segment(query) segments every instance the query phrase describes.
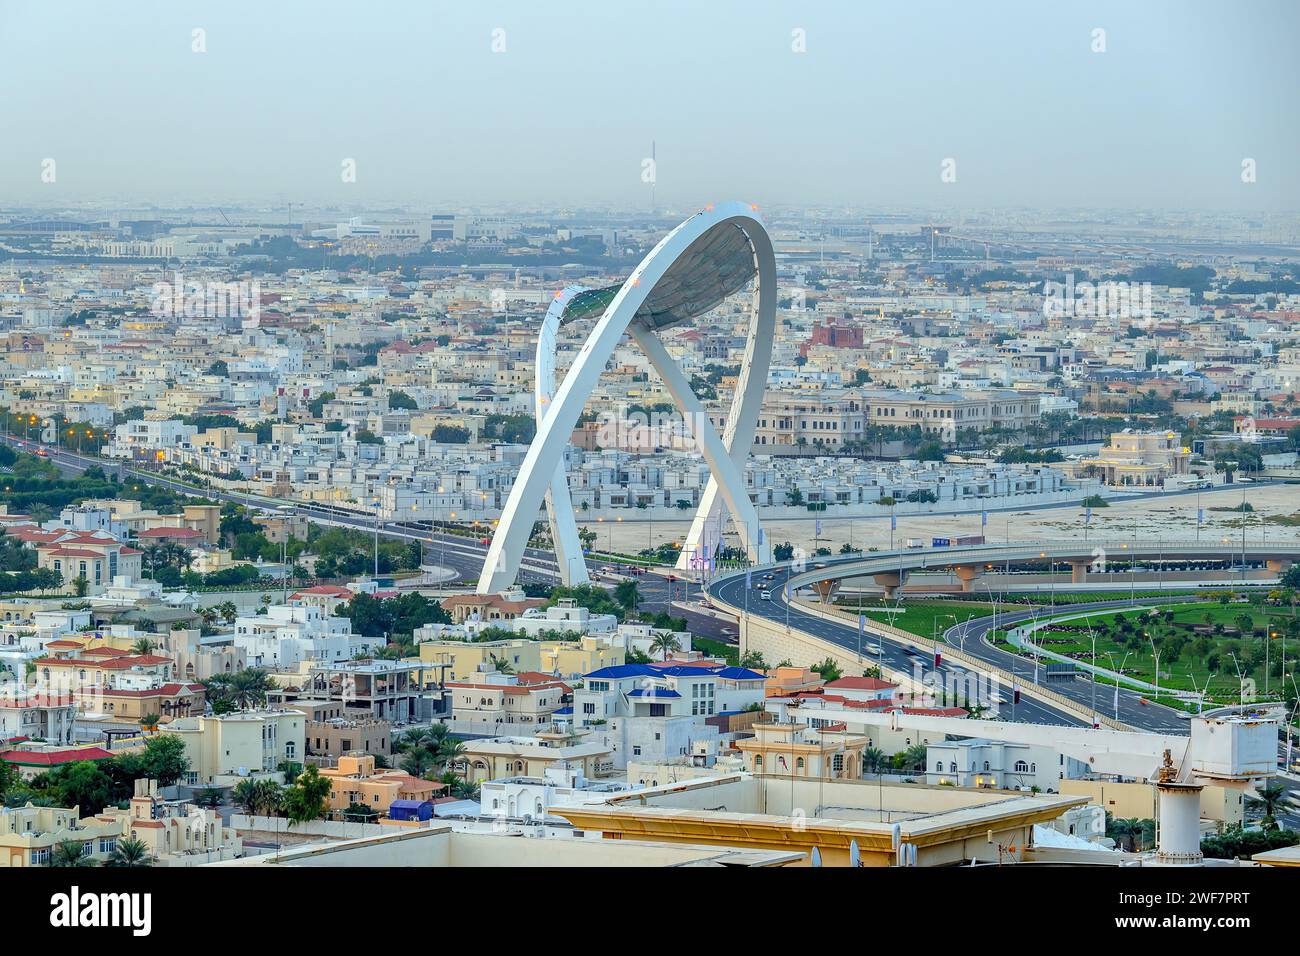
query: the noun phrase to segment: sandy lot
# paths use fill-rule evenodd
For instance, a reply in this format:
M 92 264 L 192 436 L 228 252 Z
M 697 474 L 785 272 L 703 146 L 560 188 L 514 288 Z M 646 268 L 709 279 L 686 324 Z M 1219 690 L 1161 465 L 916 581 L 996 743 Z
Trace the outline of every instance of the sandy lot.
M 1244 487 L 1247 501 L 1256 510 L 1247 516 L 1246 539 L 1251 544 L 1274 540 L 1300 541 L 1300 485 L 1252 486 L 1239 485 L 1200 493 L 1111 502 L 1108 508 L 1094 509 L 1088 535 L 1089 539 L 1127 539 L 1189 541 L 1197 538 L 1197 503 L 1206 512 L 1200 534 L 1202 540 L 1229 538 L 1239 544 L 1242 534 L 1240 514 L 1229 509 L 1240 506 Z M 1033 510 L 990 511 L 983 532 L 990 542 L 1075 540 L 1085 535 L 1084 511 L 1078 504 Z M 690 521 L 638 521 L 629 516 L 619 523 L 586 524 L 599 535 L 595 547 L 631 553 L 672 539 L 680 542 L 689 529 Z M 831 511 L 822 517 L 822 531 L 817 543 L 836 552 L 848 542 L 855 548 L 889 548 L 891 535 L 889 518 L 836 519 Z M 900 516 L 892 538 L 898 547 L 907 538 L 981 534 L 980 514 L 958 516 Z M 810 549 L 814 545 L 815 515 L 807 519 L 764 522 L 774 542 L 787 541 Z M 1293 518 L 1295 523 L 1290 526 L 1266 519 Z

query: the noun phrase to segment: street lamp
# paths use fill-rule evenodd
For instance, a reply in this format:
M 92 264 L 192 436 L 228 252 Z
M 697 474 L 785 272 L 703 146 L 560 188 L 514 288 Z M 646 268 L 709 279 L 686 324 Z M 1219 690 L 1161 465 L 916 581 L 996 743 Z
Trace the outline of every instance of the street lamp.
M 1155 645 L 1153 636 L 1149 631 L 1144 633 L 1148 638 L 1153 653 L 1153 657 L 1155 664 L 1155 690 L 1154 697 L 1158 700 L 1160 694 L 1159 683 L 1160 676 L 1159 663 L 1160 654 Z
M 1118 666 L 1115 663 L 1113 652 L 1107 651 L 1106 653 L 1112 665 L 1112 669 L 1116 677 L 1114 697 L 1114 720 L 1119 721 L 1119 691 L 1123 667 L 1131 651 L 1125 653 Z
M 1237 674 L 1239 682 L 1239 705 L 1244 706 L 1244 678 L 1240 664 L 1233 651 L 1229 650 L 1229 654 L 1233 661 Z

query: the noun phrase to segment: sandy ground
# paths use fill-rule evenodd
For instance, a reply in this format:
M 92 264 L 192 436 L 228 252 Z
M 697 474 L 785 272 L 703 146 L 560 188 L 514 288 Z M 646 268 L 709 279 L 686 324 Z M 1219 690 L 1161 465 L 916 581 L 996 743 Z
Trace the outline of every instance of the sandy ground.
M 1242 533 L 1239 513 L 1226 510 L 1240 505 L 1244 486 L 1247 502 L 1255 509 L 1246 522 L 1246 539 L 1251 544 L 1275 540 L 1300 541 L 1300 485 L 1236 486 L 1190 494 L 1111 502 L 1109 507 L 1093 510 L 1089 539 L 1131 540 L 1135 534 L 1142 540 L 1192 541 L 1197 537 L 1197 503 L 1206 512 L 1200 532 L 1201 540 L 1227 539 L 1240 544 Z M 983 532 L 991 543 L 1006 541 L 1073 541 L 1085 536 L 1084 508 L 1072 504 L 1027 511 L 990 511 Z M 631 552 L 672 540 L 680 542 L 689 529 L 690 521 L 638 521 L 630 517 L 619 523 L 587 524 L 598 536 L 595 548 Z M 891 537 L 889 518 L 835 519 L 832 510 L 822 517 L 822 532 L 816 543 L 837 553 L 846 542 L 856 549 L 890 547 Z M 905 539 L 981 534 L 979 513 L 959 516 L 899 516 L 892 540 L 900 548 Z M 814 547 L 815 514 L 806 519 L 763 522 L 772 541 Z M 1264 520 L 1292 516 L 1297 523 L 1289 526 Z

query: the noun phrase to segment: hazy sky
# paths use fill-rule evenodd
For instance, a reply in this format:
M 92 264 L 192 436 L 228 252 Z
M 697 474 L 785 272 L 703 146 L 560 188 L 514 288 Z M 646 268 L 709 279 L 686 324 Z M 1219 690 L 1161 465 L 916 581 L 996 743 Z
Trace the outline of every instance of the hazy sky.
M 641 162 L 656 141 L 660 207 L 734 197 L 770 204 L 833 203 L 967 208 L 993 205 L 1210 208 L 1272 211 L 1300 208 L 1300 3 L 1287 0 L 1068 2 L 935 2 L 852 0 L 646 2 L 533 0 L 512 3 L 283 0 L 191 2 L 0 0 L 0 205 L 37 200 L 182 201 L 240 198 L 441 204 L 511 202 L 647 205 Z M 1256 160 L 1257 182 L 1241 183 L 1242 159 Z M 56 160 L 56 183 L 41 183 L 42 160 Z M 957 182 L 941 183 L 941 162 L 955 159 Z M 356 183 L 341 182 L 342 161 L 356 161 Z M 191 52 L 195 28 L 206 30 L 206 53 Z M 1105 53 L 1092 52 L 1094 28 L 1105 29 Z M 803 30 L 807 52 L 794 52 L 795 30 Z

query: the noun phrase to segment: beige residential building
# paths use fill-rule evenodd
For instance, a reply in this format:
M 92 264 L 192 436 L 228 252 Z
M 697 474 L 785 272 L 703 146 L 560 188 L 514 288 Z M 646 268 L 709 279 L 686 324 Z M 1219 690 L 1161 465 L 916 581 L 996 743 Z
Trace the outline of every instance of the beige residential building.
M 453 719 L 493 724 L 519 724 L 534 725 L 550 723 L 554 712 L 562 705 L 564 697 L 572 691 L 565 683 L 534 672 L 517 674 L 483 673 L 470 681 L 450 681 L 444 684 L 452 705 Z
M 185 802 L 162 800 L 157 796 L 157 780 L 142 778 L 135 780 L 135 791 L 127 809 L 107 807 L 92 820 L 113 823 L 119 828 L 119 838 L 131 838 L 142 842 L 158 866 L 191 866 L 232 859 L 242 854 L 242 841 L 233 828 L 225 827 L 217 811 Z
M 565 765 L 580 771 L 582 776 L 593 778 L 609 772 L 614 768 L 610 750 L 601 744 L 580 742 L 580 738 L 570 734 L 542 732 L 530 737 L 499 737 L 464 741 L 464 755 L 456 765 L 457 772 L 471 782 L 515 776 L 544 777 L 548 767 Z
M 430 665 L 425 672 L 425 681 L 436 680 L 440 669 L 444 671 L 446 681 L 461 681 L 470 680 L 483 671 L 496 669 L 496 662 L 506 663 L 516 673 L 541 670 L 541 642 L 519 639 L 478 642 L 456 641 L 422 641 L 418 646 L 420 663 Z
M 1095 457 L 1083 458 L 1074 465 L 1076 476 L 1097 477 L 1109 486 L 1160 486 L 1169 477 L 1188 473 L 1191 451 L 1182 444 L 1181 437 L 1173 432 L 1135 432 L 1127 430 L 1111 434 L 1110 444 L 1102 448 Z
M 981 432 L 997 427 L 1014 432 L 1022 431 L 1039 420 L 1039 395 L 1012 391 L 990 390 L 934 393 L 897 391 L 866 393 L 864 400 L 870 425 L 907 429 L 915 426 L 943 441 L 954 442 L 962 432 Z
M 190 768 L 182 782 L 191 785 L 201 784 L 231 786 L 243 779 L 274 775 L 278 766 L 285 761 L 302 763 L 306 754 L 305 737 L 305 715 L 300 711 L 291 709 L 275 710 L 239 711 L 219 716 L 193 716 L 181 718 L 167 725 L 164 732 L 176 734 L 184 740 Z
M 753 452 L 757 454 L 796 454 L 805 449 L 828 448 L 836 451 L 845 444 L 861 441 L 866 423 L 864 405 L 856 393 L 840 389 L 805 392 L 771 391 L 765 395 L 755 434 Z
M 599 669 L 624 663 L 627 649 L 612 645 L 598 638 L 584 637 L 574 641 L 548 640 L 538 641 L 521 638 L 479 642 L 453 640 L 439 641 L 422 641 L 419 645 L 419 662 L 430 666 L 424 671 L 425 684 L 436 681 L 441 671 L 445 670 L 447 682 L 472 680 L 485 671 L 495 670 L 500 663 L 507 664 L 513 673 L 537 672 L 572 679 Z
M 868 742 L 865 736 L 846 733 L 843 723 L 818 729 L 796 723 L 756 723 L 751 726 L 755 736 L 738 739 L 734 745 L 743 754 L 746 770 L 755 773 L 841 779 L 859 779 L 862 775 L 862 754 Z
M 80 819 L 78 807 L 67 808 L 37 807 L 29 803 L 24 807 L 0 809 L 0 867 L 23 867 L 46 866 L 55 847 L 64 841 L 81 844 L 84 856 L 102 863 L 116 847 L 116 840 L 123 833 L 117 821 L 94 818 Z

